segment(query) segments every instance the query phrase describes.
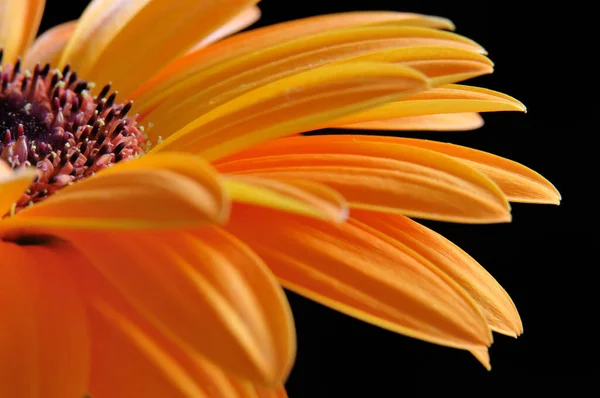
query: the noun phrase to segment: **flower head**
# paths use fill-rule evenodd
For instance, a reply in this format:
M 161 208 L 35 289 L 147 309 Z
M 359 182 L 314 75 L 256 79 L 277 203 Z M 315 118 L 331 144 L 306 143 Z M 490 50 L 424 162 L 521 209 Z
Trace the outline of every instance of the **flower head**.
M 88 83 L 80 80 L 68 65 L 61 72 L 57 69 L 51 70 L 49 63 L 42 67 L 37 63 L 32 73 L 23 74 L 19 59 L 15 65 L 4 65 L 1 81 L 0 106 L 3 136 L 0 145 L 0 156 L 12 169 L 36 166 L 38 170 L 35 181 L 16 203 L 15 210 L 31 205 L 49 196 L 59 189 L 92 175 L 123 160 L 129 160 L 142 154 L 145 138 L 136 125 L 135 118 L 127 118 L 133 103 L 115 104 L 116 93 L 110 93 L 110 84 L 106 85 L 94 98 L 89 93 Z
M 518 312 L 507 293 L 476 261 L 447 240 L 408 217 L 467 223 L 509 222 L 511 201 L 557 204 L 561 196 L 546 179 L 518 163 L 469 148 L 425 140 L 357 134 L 310 136 L 298 134 L 334 126 L 357 130 L 464 130 L 481 126 L 480 111 L 525 111 L 519 101 L 494 91 L 456 84 L 462 80 L 492 72 L 493 65 L 477 43 L 449 31 L 454 25 L 442 18 L 395 12 L 357 12 L 314 17 L 227 36 L 253 23 L 260 14 L 255 1 L 150 0 L 137 2 L 93 0 L 79 20 L 54 27 L 33 41 L 45 2 L 6 0 L 0 15 L 0 46 L 5 47 L 0 83 L 0 312 L 4 323 L 0 337 L 0 397 L 65 397 L 170 396 L 177 397 L 253 395 L 279 396 L 295 355 L 294 325 L 281 285 L 333 308 L 382 327 L 426 341 L 467 350 L 488 367 L 492 331 L 514 336 L 523 332 Z

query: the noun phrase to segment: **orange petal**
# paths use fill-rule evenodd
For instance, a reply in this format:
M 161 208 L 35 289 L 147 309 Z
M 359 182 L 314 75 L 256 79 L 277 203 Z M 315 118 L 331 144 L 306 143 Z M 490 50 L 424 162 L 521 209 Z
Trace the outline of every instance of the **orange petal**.
M 510 208 L 505 196 L 495 183 L 473 168 L 447 156 L 428 150 L 404 145 L 371 143 L 354 140 L 352 136 L 309 136 L 288 138 L 268 142 L 232 157 L 216 166 L 219 171 L 273 179 L 286 178 L 303 179 L 324 184 L 341 193 L 348 201 L 352 207 L 398 213 L 421 218 L 455 222 L 471 223 L 510 222 Z
M 339 126 L 341 128 L 348 129 L 371 130 L 408 131 L 464 131 L 477 129 L 483 126 L 484 122 L 483 118 L 477 113 L 455 113 L 453 114 L 445 114 L 405 117 L 393 119 L 388 119 L 364 122 Z
M 276 367 L 277 373 L 267 381 L 268 386 L 276 388 L 287 378 L 294 362 L 296 353 L 295 327 L 292 314 L 289 308 L 287 299 L 277 280 L 263 260 L 244 243 L 224 230 L 213 227 L 213 230 L 205 229 L 199 230 L 193 233 L 194 238 L 200 240 L 221 253 L 235 268 L 241 275 L 246 282 L 254 291 L 264 312 L 276 357 L 277 357 Z M 225 282 L 223 286 L 231 293 L 232 285 Z
M 288 398 L 287 392 L 286 391 L 284 387 L 281 387 L 273 389 L 266 389 L 255 386 L 256 391 L 257 395 L 258 398 Z
M 523 332 L 521 320 L 515 307 L 509 296 L 496 280 L 480 265 L 473 258 L 442 236 L 406 217 L 399 215 L 377 213 L 357 210 L 352 213 L 353 219 L 363 224 L 365 229 L 402 250 L 407 247 L 425 258 L 459 284 L 481 308 L 491 329 L 498 332 L 515 337 Z
M 497 184 L 510 201 L 529 203 L 560 204 L 561 195 L 550 182 L 538 173 L 525 166 L 513 161 L 486 152 L 452 144 L 426 140 L 394 137 L 359 136 L 351 135 L 346 138 L 362 142 L 371 142 L 383 144 L 400 144 L 432 150 L 452 157 L 476 169 L 485 174 Z
M 470 350 L 471 354 L 485 367 L 488 371 L 491 370 L 491 366 L 489 352 L 487 348 L 485 349 L 481 348 L 483 349 L 476 349 Z
M 353 61 L 400 63 L 418 70 L 428 76 L 431 80 L 432 86 L 439 86 L 469 79 L 480 75 L 492 73 L 493 69 L 493 64 L 491 60 L 477 51 L 478 48 L 469 42 L 465 42 L 462 36 L 454 35 L 450 36 L 441 36 L 436 39 L 441 41 L 441 45 L 430 45 L 414 46 L 402 48 L 395 48 L 374 52 L 366 53 L 353 59 Z
M 526 111 L 525 107 L 518 101 L 501 93 L 473 87 L 457 85 L 449 85 L 430 89 L 424 92 L 409 96 L 400 101 L 383 104 L 378 107 L 344 117 L 336 122 L 337 126 L 343 126 L 358 123 L 384 121 L 388 119 L 427 115 L 457 113 L 489 112 L 506 111 Z
M 2 326 L 0 330 L 0 397 L 46 397 L 50 398 L 81 397 L 86 390 L 89 370 L 89 333 L 87 319 L 80 294 L 65 265 L 61 251 L 55 247 L 21 246 L 0 241 L 0 269 L 2 273 L 0 280 L 0 312 L 2 316 Z M 79 266 L 83 264 L 68 264 L 68 266 Z
M 167 153 L 156 155 L 148 155 L 130 162 L 120 164 L 57 192 L 46 200 L 23 210 L 13 217 L 0 224 L 0 228 L 14 228 L 18 226 L 25 228 L 75 229 L 156 228 L 190 227 L 210 223 L 221 222 L 227 217 L 229 204 L 212 169 L 198 157 L 184 154 Z
M 77 21 L 71 21 L 53 27 L 45 32 L 37 38 L 31 47 L 25 52 L 24 67 L 31 69 L 38 63 L 42 65 L 49 63 L 52 65 L 57 65 L 66 44 L 76 27 Z
M 462 289 L 442 272 L 419 255 L 409 250 L 401 250 L 365 230 L 348 223 L 337 225 L 302 217 L 265 210 L 250 206 L 235 204 L 233 210 L 232 219 L 226 228 L 249 244 L 267 263 L 284 286 L 300 294 L 360 319 L 402 334 L 439 344 L 464 349 L 483 348 L 491 344 L 491 334 L 478 307 Z
M 136 91 L 134 97 L 152 97 L 189 78 L 217 65 L 223 64 L 227 61 L 293 40 L 335 30 L 375 25 L 411 26 L 448 29 L 453 29 L 453 25 L 449 20 L 442 18 L 409 13 L 373 11 L 375 12 L 352 12 L 317 16 L 276 24 L 242 33 L 229 38 L 204 49 L 189 54 L 176 60 Z
M 257 0 L 232 0 L 225 2 L 209 0 L 146 0 L 133 2 L 119 1 L 108 1 L 99 0 L 96 6 L 93 2 L 82 16 L 79 24 L 62 57 L 62 63 L 72 62 L 77 71 L 92 81 L 104 82 L 112 81 L 122 94 L 127 95 L 140 84 L 152 76 L 174 59 L 182 55 L 197 42 L 214 31 L 241 11 L 257 2 Z
M 261 13 L 260 9 L 256 6 L 252 6 L 245 9 L 236 15 L 223 25 L 218 28 L 203 39 L 191 49 L 187 53 L 194 52 L 248 27 L 260 19 Z
M 479 170 L 495 181 L 511 202 L 560 204 L 561 196 L 557 189 L 545 178 L 531 169 L 521 164 L 495 155 L 469 148 L 451 144 L 422 140 L 401 139 L 401 143 L 430 149 L 453 157 Z
M 204 69 L 180 82 L 153 94 L 135 99 L 142 115 L 152 121 L 154 126 L 150 133 L 166 136 L 170 129 L 178 129 L 197 116 L 251 90 L 277 80 L 331 63 L 356 59 L 361 62 L 409 63 L 427 71 L 426 75 L 440 79 L 440 84 L 492 72 L 491 62 L 485 56 L 472 52 L 478 48 L 457 34 L 431 29 L 397 26 L 374 26 L 325 32 L 316 36 L 303 37 L 268 48 L 254 52 L 208 69 Z M 434 63 L 426 68 L 422 63 Z M 387 49 L 397 50 L 392 55 Z M 470 50 L 460 50 L 460 46 Z M 437 45 L 437 47 L 422 47 Z
M 293 321 L 283 292 L 262 261 L 240 242 L 222 231 L 207 228 L 197 232 L 183 233 L 149 233 L 135 232 L 106 234 L 98 232 L 62 232 L 60 236 L 71 241 L 140 314 L 167 339 L 183 350 L 208 359 L 223 368 L 246 379 L 266 384 L 278 383 L 287 376 L 295 354 L 295 341 Z M 120 308 L 104 308 L 97 307 L 105 318 L 134 340 L 139 335 L 145 338 L 135 325 L 121 319 Z M 136 349 L 155 350 L 151 346 Z M 104 299 L 101 292 L 98 299 Z
M 245 32 L 230 38 L 207 50 L 213 55 L 210 65 L 224 62 L 231 59 L 302 37 L 310 36 L 334 30 L 349 29 L 364 26 L 405 26 L 454 30 L 454 25 L 448 19 L 420 14 L 384 11 L 359 11 L 315 16 L 276 24 Z M 199 51 L 192 55 L 201 60 L 208 55 L 203 51 Z M 185 63 L 193 63 L 191 57 L 187 60 L 178 60 L 179 67 Z M 478 45 L 479 50 L 484 50 Z
M 89 390 L 92 396 L 121 397 L 141 396 L 149 398 L 186 398 L 190 397 L 229 398 L 260 397 L 280 398 L 282 388 L 270 388 L 258 386 L 246 381 L 235 378 L 208 361 L 178 347 L 137 316 L 131 308 L 125 309 L 127 316 L 100 300 L 90 310 L 90 318 L 92 323 L 93 345 L 92 370 Z M 123 303 L 119 302 L 119 311 L 124 309 Z
M 198 156 L 181 153 L 159 153 L 151 152 L 146 155 L 133 161 L 120 163 L 116 166 L 102 171 L 106 174 L 114 172 L 144 170 L 169 170 L 199 183 L 206 188 L 210 195 L 215 197 L 217 201 L 222 207 L 222 212 L 219 216 L 220 221 L 226 219 L 228 215 L 228 208 L 226 204 L 228 200 L 220 181 L 216 175 L 213 167 L 208 163 Z
M 93 333 L 93 366 L 92 381 L 90 385 L 91 396 L 122 397 L 141 396 L 151 398 L 171 397 L 175 398 L 198 397 L 208 397 L 207 393 L 175 359 L 142 330 L 125 317 L 106 304 L 98 302 L 94 308 L 90 309 L 89 315 Z
M 75 29 L 67 43 L 61 56 L 58 66 L 69 63 L 77 69 L 80 74 L 86 75 L 101 50 L 107 46 L 118 32 L 151 0 L 143 0 L 134 2 L 121 0 L 95 0 L 88 5 L 79 19 Z
M 208 361 L 194 354 L 192 350 L 181 348 L 148 321 L 126 301 L 124 297 L 94 267 L 80 267 L 75 270 L 80 285 L 86 292 L 89 318 L 92 324 L 92 354 L 90 380 L 88 392 L 93 396 L 120 397 L 129 397 L 133 396 L 183 398 L 199 396 L 213 398 L 231 397 L 240 398 L 237 386 L 251 384 L 246 381 L 236 379 Z M 81 254 L 74 252 L 75 256 L 63 259 L 71 264 L 83 261 Z
M 2 223 L 1 218 L 9 212 L 14 204 L 18 201 L 37 175 L 35 169 L 23 168 L 13 171 L 4 161 L 0 159 L 0 223 Z
M 4 0 L 0 0 L 0 48 L 4 48 L 4 59 L 13 62 L 20 56 L 24 54 L 27 48 L 33 41 L 37 33 L 45 6 L 45 0 L 30 0 L 26 1 Z
M 231 175 L 226 177 L 223 183 L 227 190 L 232 201 L 256 205 L 293 213 L 301 214 L 336 222 L 343 222 L 348 217 L 348 205 L 340 194 L 324 185 L 300 180 L 285 181 L 264 179 L 250 176 Z
M 423 75 L 403 66 L 373 63 L 348 63 L 340 65 L 329 65 L 285 78 L 251 91 L 225 104 L 202 116 L 162 142 L 154 150 L 181 150 L 201 153 L 207 160 L 214 160 L 267 140 L 318 128 L 331 120 L 399 98 L 425 88 L 427 83 Z

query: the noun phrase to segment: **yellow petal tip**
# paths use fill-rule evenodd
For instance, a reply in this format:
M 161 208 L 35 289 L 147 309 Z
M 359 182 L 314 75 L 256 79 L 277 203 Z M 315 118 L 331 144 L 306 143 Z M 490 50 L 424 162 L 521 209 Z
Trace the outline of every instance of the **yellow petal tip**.
M 434 22 L 439 29 L 445 29 L 451 31 L 455 31 L 456 29 L 456 25 L 449 19 L 443 17 L 435 16 L 426 16 L 427 20 Z
M 487 347 L 482 347 L 484 348 L 470 350 L 471 354 L 484 366 L 486 370 L 491 371 L 491 366 L 489 353 Z

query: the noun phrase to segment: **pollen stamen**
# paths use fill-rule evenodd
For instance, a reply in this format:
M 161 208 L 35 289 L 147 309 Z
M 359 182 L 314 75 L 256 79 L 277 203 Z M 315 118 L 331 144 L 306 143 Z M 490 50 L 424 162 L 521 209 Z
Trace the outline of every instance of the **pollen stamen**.
M 147 145 L 143 132 L 136 124 L 137 115 L 129 116 L 133 103 L 120 104 L 116 102 L 117 92 L 111 92 L 112 85 L 108 82 L 95 98 L 89 93 L 93 83 L 81 80 L 68 64 L 63 70 L 52 69 L 49 64 L 34 67 L 33 72 L 23 71 L 20 58 L 14 65 L 1 63 L 3 53 L 0 48 L 0 160 L 5 162 L 14 169 L 25 167 L 35 167 L 38 171 L 37 177 L 12 210 L 13 214 L 26 206 L 44 199 L 62 188 L 112 165 L 142 155 Z

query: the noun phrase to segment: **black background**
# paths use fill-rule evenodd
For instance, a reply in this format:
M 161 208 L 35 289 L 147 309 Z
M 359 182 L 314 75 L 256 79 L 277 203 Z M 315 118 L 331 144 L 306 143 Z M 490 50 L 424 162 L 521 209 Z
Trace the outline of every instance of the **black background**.
M 586 196 L 592 196 L 596 185 L 594 158 L 584 154 L 585 147 L 594 147 L 597 126 L 584 124 L 584 119 L 598 100 L 581 97 L 595 78 L 593 37 L 572 30 L 583 25 L 584 8 L 568 16 L 569 4 L 564 3 L 557 9 L 536 7 L 526 1 L 485 2 L 416 0 L 369 0 L 358 4 L 323 0 L 286 1 L 264 0 L 260 4 L 263 14 L 259 26 L 317 14 L 355 10 L 392 10 L 417 12 L 448 17 L 457 24 L 457 32 L 473 39 L 483 45 L 496 65 L 496 73 L 468 82 L 501 91 L 520 99 L 528 108 L 528 114 L 502 113 L 484 115 L 487 125 L 473 132 L 407 134 L 457 143 L 492 152 L 532 167 L 552 181 L 563 194 L 563 202 L 560 207 L 514 204 L 512 224 L 472 226 L 427 222 L 429 226 L 442 233 L 467 251 L 491 272 L 512 296 L 524 322 L 525 333 L 517 340 L 496 334 L 491 351 L 493 369 L 489 373 L 466 352 L 428 344 L 385 331 L 340 314 L 293 294 L 289 294 L 297 324 L 299 353 L 295 367 L 287 384 L 290 397 L 398 397 L 416 389 L 427 397 L 430 392 L 488 394 L 505 390 L 512 393 L 554 391 L 557 386 L 568 385 L 572 394 L 581 385 L 573 378 L 598 365 L 592 365 L 594 345 L 587 340 L 589 333 L 594 333 L 595 313 L 582 311 L 591 300 L 579 280 L 591 279 L 598 260 L 592 254 L 595 248 L 584 242 L 585 231 L 581 225 L 594 223 L 591 210 L 584 218 L 575 217 L 575 210 L 585 208 L 575 190 L 585 185 Z M 48 6 L 41 29 L 78 17 L 88 1 L 47 0 Z M 574 331 L 577 338 L 566 337 Z M 579 51 L 588 44 L 587 51 Z

